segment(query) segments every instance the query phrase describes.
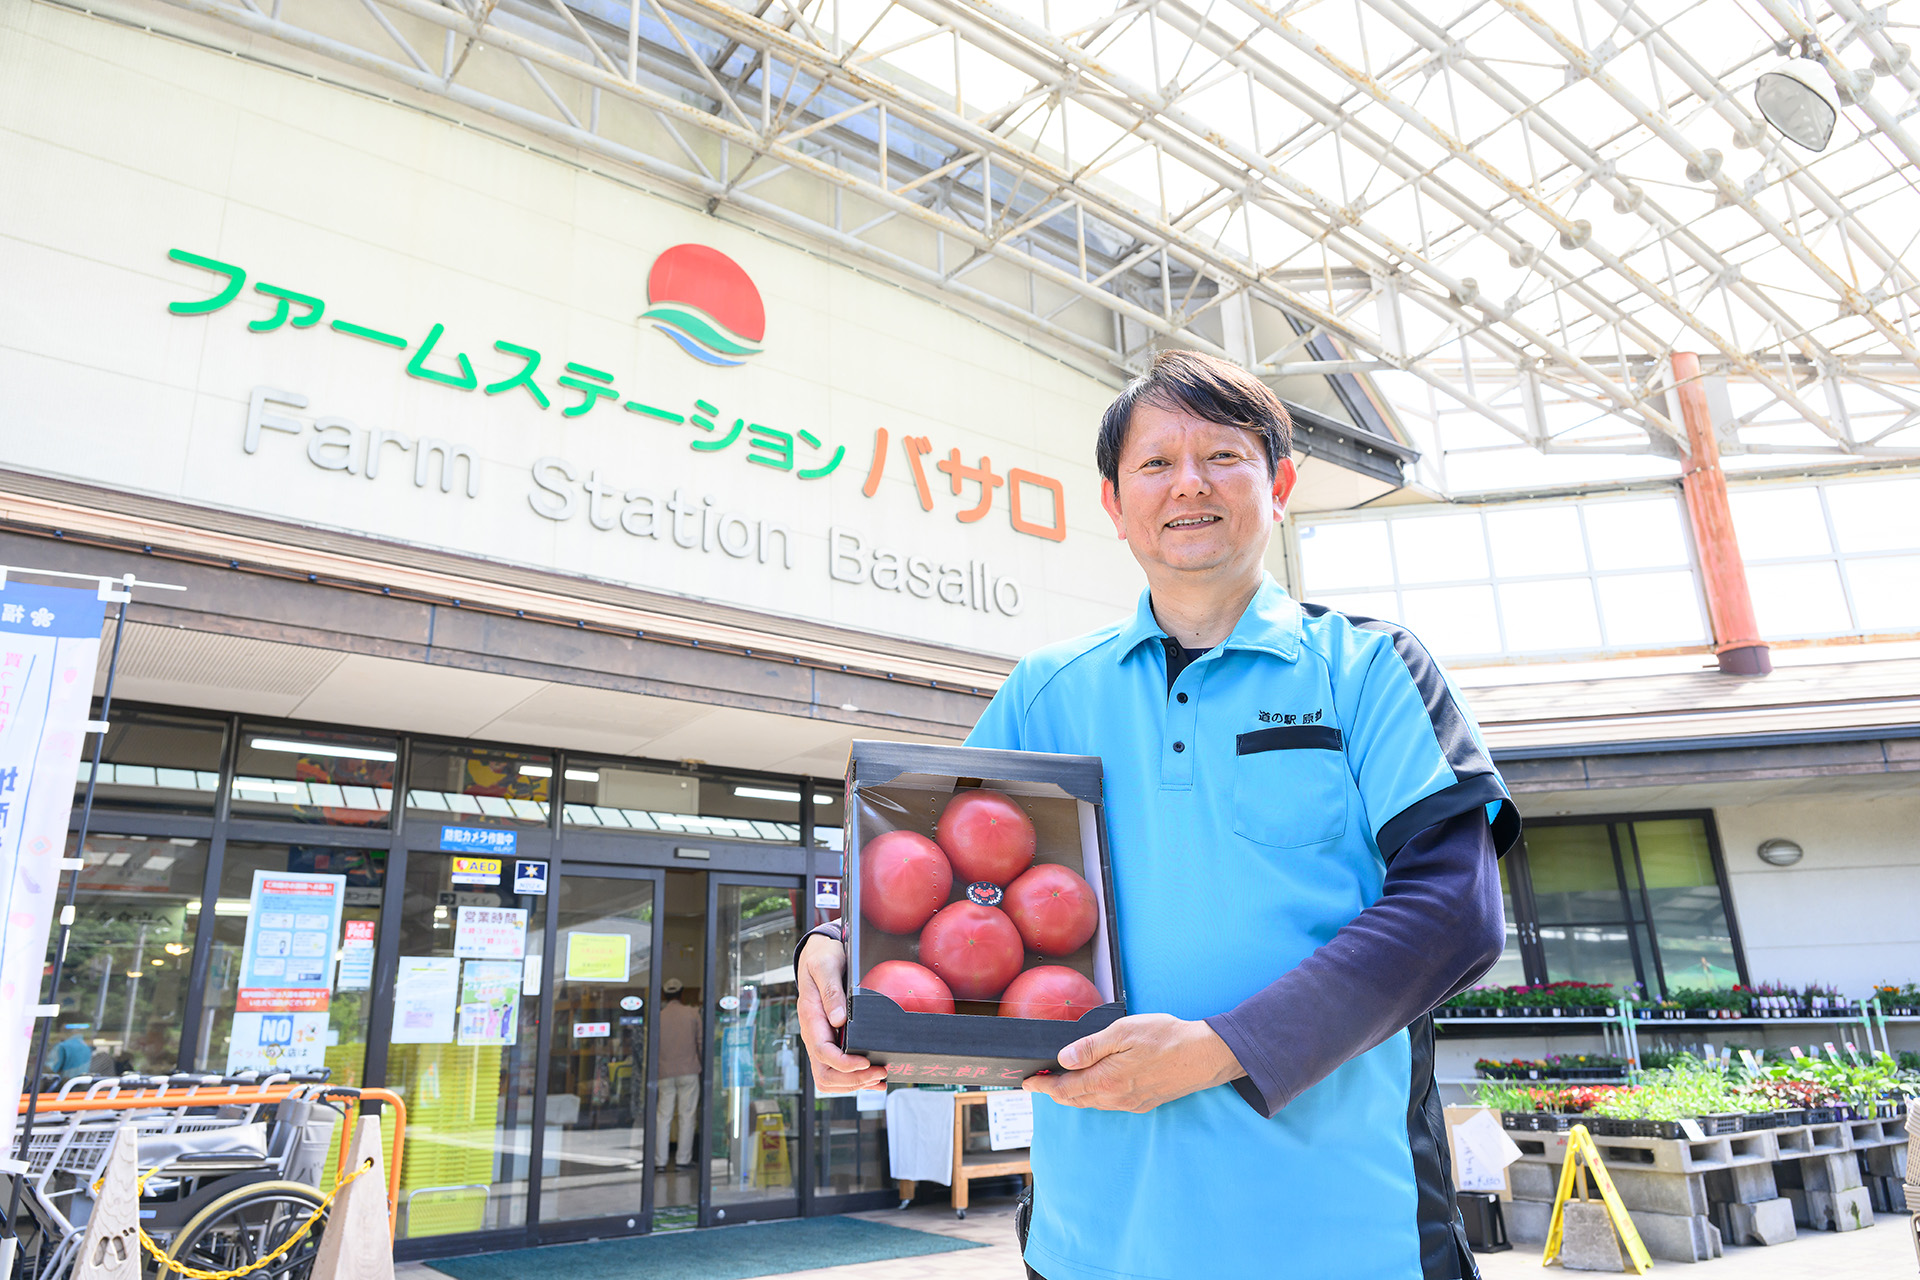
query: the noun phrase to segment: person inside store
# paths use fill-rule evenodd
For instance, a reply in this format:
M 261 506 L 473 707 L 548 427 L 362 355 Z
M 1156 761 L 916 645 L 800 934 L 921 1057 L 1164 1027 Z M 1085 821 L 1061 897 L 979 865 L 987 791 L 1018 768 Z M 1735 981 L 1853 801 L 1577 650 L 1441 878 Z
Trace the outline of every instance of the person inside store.
M 95 1050 L 92 1044 L 81 1031 L 77 1030 L 56 1046 L 46 1068 L 47 1073 L 54 1075 L 62 1083 L 89 1073 Z
M 1270 388 L 1235 365 L 1196 352 L 1168 351 L 1124 390 L 1105 414 L 1095 446 L 1104 508 L 1147 579 L 1134 616 L 1026 656 L 1004 682 L 967 741 L 972 746 L 1101 756 L 1129 1016 L 1061 1051 L 1061 1071 L 1034 1077 L 1033 1195 L 1022 1246 L 1030 1275 L 1050 1280 L 1297 1275 L 1323 1280 L 1457 1280 L 1478 1275 L 1455 1204 L 1433 1064 L 1431 1009 L 1474 982 L 1500 955 L 1505 939 L 1497 860 L 1519 837 L 1519 817 L 1461 699 L 1418 639 L 1403 627 L 1294 601 L 1264 570 L 1264 557 L 1296 481 L 1287 412 Z M 883 1086 L 886 1070 L 835 1046 L 845 1015 L 845 953 L 836 922 L 803 938 L 798 959 L 802 1034 L 821 1093 Z
M 660 1016 L 659 1094 L 655 1117 L 656 1133 L 656 1169 L 689 1168 L 693 1165 L 695 1122 L 699 1101 L 704 1035 L 698 989 L 686 988 L 679 978 L 668 978 L 661 987 L 665 1000 Z M 670 1124 L 678 1116 L 678 1138 L 673 1166 L 668 1165 Z

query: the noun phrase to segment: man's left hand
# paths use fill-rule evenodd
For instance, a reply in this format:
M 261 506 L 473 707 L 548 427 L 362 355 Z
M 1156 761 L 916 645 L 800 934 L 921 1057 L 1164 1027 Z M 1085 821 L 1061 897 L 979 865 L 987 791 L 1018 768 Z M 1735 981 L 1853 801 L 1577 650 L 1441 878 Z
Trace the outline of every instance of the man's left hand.
M 1246 1075 L 1226 1043 L 1203 1021 L 1185 1021 L 1166 1014 L 1143 1014 L 1121 1018 L 1106 1029 L 1065 1046 L 1058 1058 L 1066 1073 L 1030 1077 L 1023 1083 L 1026 1090 L 1043 1094 L 1067 1106 L 1144 1113 L 1162 1104 Z

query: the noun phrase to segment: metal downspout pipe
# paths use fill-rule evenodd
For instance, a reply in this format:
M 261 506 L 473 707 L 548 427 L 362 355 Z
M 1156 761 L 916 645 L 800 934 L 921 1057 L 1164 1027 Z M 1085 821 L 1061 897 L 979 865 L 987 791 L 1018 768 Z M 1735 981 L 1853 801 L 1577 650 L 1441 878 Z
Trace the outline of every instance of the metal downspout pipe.
M 1758 677 L 1771 671 L 1770 649 L 1761 638 L 1731 516 L 1724 471 L 1720 467 L 1718 443 L 1695 352 L 1674 352 L 1671 358 L 1675 389 L 1690 442 L 1690 452 L 1683 464 L 1682 487 L 1706 597 L 1713 647 L 1723 674 Z

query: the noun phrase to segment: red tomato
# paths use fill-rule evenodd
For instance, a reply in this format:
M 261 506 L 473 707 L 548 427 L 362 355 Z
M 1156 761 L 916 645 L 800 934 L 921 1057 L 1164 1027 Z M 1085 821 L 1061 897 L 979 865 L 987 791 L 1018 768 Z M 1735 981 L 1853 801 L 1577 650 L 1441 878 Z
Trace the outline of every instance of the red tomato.
M 1037 840 L 1033 823 L 1018 803 L 1001 793 L 983 788 L 960 792 L 947 804 L 937 823 L 936 838 L 963 882 L 984 881 L 1005 887 L 1032 864 Z
M 1039 865 L 1024 873 L 1007 888 L 1003 906 L 1029 948 L 1040 955 L 1066 956 L 1084 945 L 1095 933 L 1098 913 L 1094 892 L 1083 878 L 1061 865 Z
M 890 831 L 865 842 L 860 851 L 861 915 L 876 928 L 886 933 L 905 934 L 919 930 L 950 896 L 954 874 L 946 856 L 932 840 L 910 831 Z
M 963 900 L 942 908 L 927 924 L 920 936 L 919 960 L 945 981 L 955 997 L 964 1000 L 984 1000 L 996 998 L 1019 973 L 1025 957 L 1021 937 L 1003 910 Z
M 861 987 L 887 996 L 907 1012 L 949 1014 L 954 1012 L 953 996 L 946 983 L 924 966 L 909 961 L 893 960 L 875 964 L 860 983 Z
M 1000 1016 L 1075 1021 L 1089 1010 L 1105 1003 L 1094 984 L 1080 973 L 1064 966 L 1046 965 L 1033 968 L 1021 974 L 1006 988 L 1001 1001 Z

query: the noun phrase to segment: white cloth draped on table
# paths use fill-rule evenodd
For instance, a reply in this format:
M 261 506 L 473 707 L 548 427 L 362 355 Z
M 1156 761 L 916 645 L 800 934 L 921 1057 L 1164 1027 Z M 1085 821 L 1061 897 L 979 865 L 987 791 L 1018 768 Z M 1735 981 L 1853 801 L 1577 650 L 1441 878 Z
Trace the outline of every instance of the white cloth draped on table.
M 891 1174 L 896 1179 L 930 1181 L 950 1186 L 952 1180 L 955 1094 L 948 1091 L 934 1091 L 910 1087 L 889 1090 L 886 1105 L 887 1127 Z

